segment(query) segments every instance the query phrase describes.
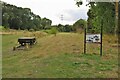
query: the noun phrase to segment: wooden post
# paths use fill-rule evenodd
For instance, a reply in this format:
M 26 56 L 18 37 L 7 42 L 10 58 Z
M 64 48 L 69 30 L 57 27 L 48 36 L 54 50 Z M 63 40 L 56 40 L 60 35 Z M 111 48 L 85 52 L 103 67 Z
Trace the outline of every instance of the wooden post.
M 84 30 L 84 54 L 86 54 L 86 27 Z
M 102 42 L 103 30 L 103 19 L 102 17 L 101 24 L 101 39 L 100 50 L 100 56 L 102 56 Z

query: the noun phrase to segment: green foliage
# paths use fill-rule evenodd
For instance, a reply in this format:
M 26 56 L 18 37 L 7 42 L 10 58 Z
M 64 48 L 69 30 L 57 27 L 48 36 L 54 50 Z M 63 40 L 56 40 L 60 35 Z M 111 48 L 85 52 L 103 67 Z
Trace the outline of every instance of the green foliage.
M 5 28 L 3 26 L 0 26 L 0 31 L 1 31 Z
M 88 22 L 84 21 L 86 20 L 80 19 L 74 23 L 73 26 L 76 28 L 80 28 L 84 29 L 86 27 L 86 23 Z
M 41 25 L 44 27 L 41 29 L 46 29 L 44 30 L 49 29 L 51 28 L 52 21 L 46 18 L 43 18 L 41 21 Z
M 2 26 L 0 26 L 0 29 L 4 29 L 4 27 Z
M 60 24 L 58 24 L 57 27 L 59 32 L 65 32 L 65 30 L 64 25 Z
M 40 16 L 35 14 L 32 12 L 31 13 L 31 9 L 27 8 L 18 7 L 14 5 L 6 4 L 8 3 L 3 2 L 2 9 L 2 16 L 3 22 L 2 20 L 3 24 L 1 25 L 5 26 L 5 28 L 15 29 L 19 30 L 19 29 L 23 30 L 28 29 L 28 30 L 30 29 L 39 30 L 46 29 L 50 28 L 50 27 L 52 23 L 52 21 L 50 19 L 44 18 L 42 20 Z
M 43 30 L 43 32 L 50 34 L 51 34 L 51 30 Z
M 69 32 L 73 31 L 72 26 L 70 25 L 66 25 L 64 26 L 65 28 L 65 32 Z
M 9 29 L 10 28 L 5 28 L 4 26 L 0 26 L 0 31 L 8 31 Z
M 52 27 L 50 31 L 50 33 L 55 35 L 55 37 L 58 31 L 57 28 L 53 27 Z
M 31 32 L 32 32 L 36 31 L 33 29 L 28 30 Z
M 54 27 L 60 32 L 72 32 L 73 30 L 73 26 L 71 25 L 65 24 L 67 25 L 57 24 L 59 25 L 54 25 L 50 27 Z
M 81 0 L 77 0 L 76 3 L 77 6 L 80 7 L 80 5 L 84 4 L 83 3 L 83 1 Z
M 106 3 L 103 3 L 105 2 L 101 3 L 97 2 L 98 3 L 91 3 L 93 2 L 89 3 L 90 4 L 90 8 L 88 12 L 88 31 L 94 33 L 98 33 L 99 32 L 100 34 L 100 30 L 102 25 L 103 24 L 103 29 L 104 33 L 114 33 L 115 25 L 115 7 L 114 3 L 108 3 L 110 2 Z M 103 20 L 103 23 L 102 22 Z
M 73 30 L 76 31 L 79 29 L 83 30 L 86 26 L 87 23 L 88 22 L 82 19 L 80 19 L 74 23 L 73 26 Z
M 103 21 L 103 32 L 106 33 L 115 33 L 115 32 L 117 28 L 115 25 L 116 25 L 115 22 L 115 5 L 117 5 L 113 2 L 106 2 L 108 3 L 104 2 L 100 3 L 102 2 L 90 2 L 86 5 L 89 6 L 90 9 L 89 10 L 87 14 L 88 16 L 88 21 L 87 19 L 88 23 L 87 21 L 88 28 L 87 26 L 88 30 L 86 30 L 90 33 L 100 33 L 100 31 L 102 24 L 101 22 Z M 81 4 L 82 6 L 81 0 L 76 0 L 76 4 L 77 4 L 79 8 Z M 120 7 L 120 3 L 119 1 L 119 5 Z M 119 18 L 118 22 L 120 22 L 119 20 L 120 20 Z M 119 9 L 118 11 L 120 11 Z

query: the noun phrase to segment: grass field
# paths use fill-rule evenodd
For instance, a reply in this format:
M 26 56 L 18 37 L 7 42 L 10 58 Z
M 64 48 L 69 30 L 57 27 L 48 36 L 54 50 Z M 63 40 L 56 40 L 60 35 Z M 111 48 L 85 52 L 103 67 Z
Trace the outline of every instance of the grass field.
M 55 37 L 54 35 L 50 35 L 40 32 L 38 32 L 34 33 L 37 38 L 37 44 L 26 50 L 18 50 L 14 51 L 12 50 L 13 46 L 14 46 L 18 45 L 17 41 L 18 37 L 25 36 L 31 36 L 34 34 L 33 33 L 25 31 L 23 31 L 17 32 L 13 31 L 9 34 L 3 34 L 2 41 L 2 48 L 3 54 L 2 52 L 3 57 L 2 60 L 3 66 L 2 70 L 3 74 L 2 73 L 3 78 L 50 78 L 117 78 L 118 76 L 118 51 L 117 47 L 113 47 L 110 45 L 114 44 L 116 39 L 115 38 L 113 35 L 104 35 L 103 38 L 103 54 L 102 58 L 99 54 L 99 44 L 87 44 L 87 53 L 85 54 L 83 54 L 83 34 L 73 33 L 58 33 Z

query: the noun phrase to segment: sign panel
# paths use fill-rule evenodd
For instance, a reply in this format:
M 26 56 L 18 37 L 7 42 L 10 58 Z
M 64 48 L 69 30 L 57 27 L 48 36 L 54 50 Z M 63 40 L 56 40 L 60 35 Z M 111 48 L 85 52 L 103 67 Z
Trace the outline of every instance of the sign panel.
M 86 37 L 86 42 L 91 43 L 100 43 L 101 42 L 101 38 L 100 34 L 87 34 Z

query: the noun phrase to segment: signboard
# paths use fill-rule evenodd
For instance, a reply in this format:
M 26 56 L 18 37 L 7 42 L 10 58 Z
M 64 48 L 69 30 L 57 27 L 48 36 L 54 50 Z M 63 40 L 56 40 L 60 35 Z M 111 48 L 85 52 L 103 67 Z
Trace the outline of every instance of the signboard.
M 86 43 L 100 43 L 100 56 L 102 56 L 102 42 L 103 28 L 103 20 L 101 20 L 101 33 L 99 34 L 90 34 L 88 33 L 87 35 L 87 29 L 85 27 L 84 32 L 84 53 L 86 53 Z
M 100 43 L 101 42 L 101 38 L 100 34 L 87 34 L 86 37 L 86 42 L 91 43 Z

